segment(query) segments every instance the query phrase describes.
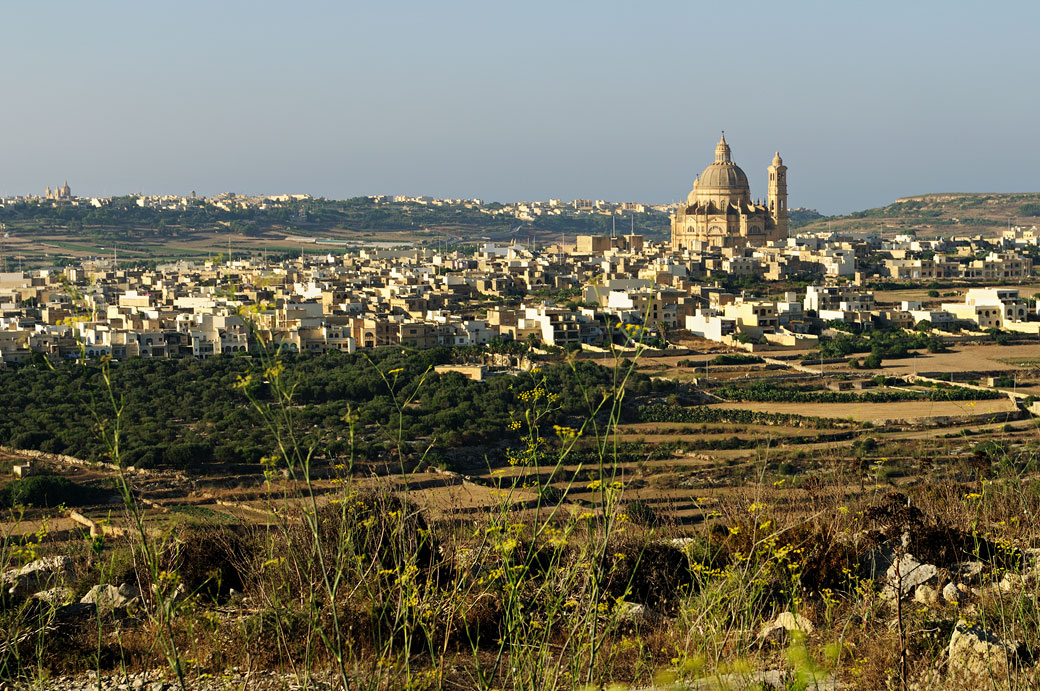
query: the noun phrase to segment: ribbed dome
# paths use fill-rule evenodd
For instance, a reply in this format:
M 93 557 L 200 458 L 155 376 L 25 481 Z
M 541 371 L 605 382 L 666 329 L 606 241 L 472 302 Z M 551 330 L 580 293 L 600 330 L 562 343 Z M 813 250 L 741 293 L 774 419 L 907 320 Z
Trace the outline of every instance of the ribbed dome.
M 730 148 L 723 134 L 715 150 L 715 161 L 707 167 L 697 179 L 688 197 L 688 203 L 711 203 L 723 208 L 731 204 L 737 205 L 750 203 L 750 188 L 748 178 L 742 169 L 731 161 Z
M 743 191 L 749 195 L 749 182 L 747 177 L 740 167 L 731 162 L 720 163 L 716 162 L 709 165 L 698 178 L 697 190 L 718 191 L 726 190 Z

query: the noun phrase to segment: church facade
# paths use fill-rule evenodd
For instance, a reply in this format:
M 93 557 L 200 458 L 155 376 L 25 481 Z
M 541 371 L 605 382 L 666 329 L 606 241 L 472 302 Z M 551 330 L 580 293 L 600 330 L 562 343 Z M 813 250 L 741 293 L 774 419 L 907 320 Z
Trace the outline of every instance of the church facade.
M 50 187 L 46 187 L 45 199 L 57 201 L 62 200 L 72 200 L 71 190 L 66 179 L 63 186 L 57 187 L 52 191 Z
M 730 148 L 723 135 L 716 147 L 714 161 L 696 179 L 686 201 L 679 206 L 671 219 L 671 247 L 677 251 L 684 249 L 699 251 L 710 248 L 761 246 L 786 239 L 788 234 L 788 220 L 786 168 L 777 152 L 768 168 L 768 196 L 765 204 L 751 200 L 748 178 L 741 168 L 732 162 Z

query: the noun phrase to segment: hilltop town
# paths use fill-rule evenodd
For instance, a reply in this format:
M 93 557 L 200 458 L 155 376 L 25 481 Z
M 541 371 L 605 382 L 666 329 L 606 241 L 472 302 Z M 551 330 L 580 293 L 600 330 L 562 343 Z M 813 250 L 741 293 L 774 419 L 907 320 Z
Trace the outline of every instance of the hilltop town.
M 923 321 L 938 329 L 998 329 L 1036 337 L 1040 324 L 1031 295 L 1020 295 L 1013 285 L 1031 281 L 1040 233 L 1017 227 L 998 239 L 919 240 L 907 235 L 889 239 L 802 233 L 764 247 L 675 252 L 640 235 L 578 236 L 571 243 L 541 247 L 484 243 L 472 251 L 425 248 L 360 248 L 344 253 L 311 254 L 276 262 L 257 256 L 218 261 L 165 263 L 150 269 L 116 265 L 111 259 L 86 260 L 77 266 L 0 274 L 0 362 L 20 362 L 37 353 L 58 359 L 79 358 L 82 343 L 88 356 L 201 357 L 249 350 L 250 335 L 238 313 L 250 307 L 265 338 L 294 353 L 399 345 L 415 347 L 481 345 L 500 339 L 571 348 L 623 341 L 635 326 L 657 345 L 673 342 L 684 332 L 739 347 L 812 347 L 825 325 L 838 322 L 865 328 L 884 323 L 910 328 Z M 961 301 L 923 298 L 879 305 L 870 286 L 913 288 L 934 286 L 977 286 Z
M 1040 257 L 1040 235 L 1035 227 L 1010 226 L 999 237 L 963 236 L 920 238 L 912 231 L 895 234 L 796 231 L 788 205 L 787 169 L 778 151 L 768 168 L 768 195 L 764 203 L 751 199 L 749 177 L 734 162 L 724 135 L 684 203 L 672 207 L 585 200 L 486 205 L 479 200 L 371 197 L 338 206 L 299 206 L 312 200 L 308 195 L 191 197 L 75 198 L 67 183 L 44 197 L 6 200 L 0 212 L 33 233 L 26 219 L 48 217 L 82 225 L 111 219 L 88 210 L 114 212 L 122 224 L 124 258 L 90 255 L 62 260 L 65 266 L 10 272 L 8 253 L 0 259 L 0 363 L 20 362 L 36 354 L 59 360 L 81 357 L 200 357 L 250 351 L 256 337 L 290 352 L 316 353 L 400 345 L 421 349 L 439 346 L 476 346 L 509 341 L 581 350 L 631 342 L 664 348 L 691 336 L 749 350 L 813 348 L 826 328 L 927 327 L 951 332 L 1001 330 L 1021 336 L 1040 335 L 1040 319 L 1031 295 L 1020 295 L 1014 285 L 1029 282 Z M 443 241 L 355 236 L 350 240 L 300 236 L 296 231 L 320 208 L 327 233 L 347 212 L 383 208 L 414 209 L 428 207 L 499 219 L 497 239 L 465 238 L 442 229 Z M 136 228 L 151 218 L 157 234 L 183 232 L 189 216 L 201 223 L 227 224 L 227 256 L 205 260 L 152 261 L 148 268 L 126 255 Z M 547 226 L 523 228 L 536 219 L 580 220 L 584 217 L 610 233 L 547 234 Z M 256 247 L 278 231 L 301 252 L 274 261 Z M 930 293 L 917 300 L 878 301 L 873 288 L 927 286 Z M 634 232 L 637 216 L 670 218 L 670 238 Z M 973 288 L 955 300 L 939 300 L 941 286 Z M 133 208 L 162 216 L 134 218 Z M 253 315 L 248 329 L 242 311 Z

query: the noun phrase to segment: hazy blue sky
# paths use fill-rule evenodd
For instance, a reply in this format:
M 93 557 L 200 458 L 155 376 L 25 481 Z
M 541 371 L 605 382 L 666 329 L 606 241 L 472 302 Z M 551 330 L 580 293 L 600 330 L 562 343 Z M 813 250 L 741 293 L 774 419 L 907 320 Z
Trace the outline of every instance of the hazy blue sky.
M 505 199 L 590 198 L 670 202 L 686 195 L 696 174 L 711 161 L 720 130 L 725 129 L 735 160 L 749 174 L 753 196 L 765 196 L 765 168 L 778 148 L 789 166 L 790 203 L 832 213 L 877 206 L 909 194 L 955 191 L 1040 191 L 1040 2 L 923 1 L 801 2 L 422 2 L 80 2 L 5 2 L 0 36 L 0 196 L 38 192 L 67 178 L 75 194 L 304 192 L 331 197 L 394 193 Z

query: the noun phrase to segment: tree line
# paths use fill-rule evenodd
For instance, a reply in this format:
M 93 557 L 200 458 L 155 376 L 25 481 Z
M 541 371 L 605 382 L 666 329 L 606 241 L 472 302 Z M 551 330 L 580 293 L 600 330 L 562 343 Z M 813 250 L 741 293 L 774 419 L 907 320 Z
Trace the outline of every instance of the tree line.
M 435 374 L 432 367 L 454 361 L 453 350 L 445 348 L 417 351 L 386 348 L 363 354 L 286 355 L 281 361 L 281 384 L 293 394 L 289 412 L 294 432 L 305 446 L 313 446 L 319 456 L 339 460 L 353 452 L 360 462 L 384 459 L 401 447 L 443 454 L 461 446 L 509 444 L 525 431 L 510 426 L 527 404 L 524 393 L 537 389 L 553 395 L 554 401 L 540 423 L 549 436 L 553 424 L 572 424 L 613 391 L 615 371 L 586 361 L 548 365 L 540 371 L 490 377 L 477 383 L 454 372 Z M 110 365 L 111 389 L 121 406 L 121 460 L 128 465 L 148 467 L 200 468 L 213 463 L 255 464 L 276 450 L 277 436 L 262 422 L 249 397 L 264 405 L 272 404 L 271 373 L 257 357 L 222 356 L 208 359 L 132 359 Z M 40 362 L 0 371 L 0 444 L 91 459 L 107 459 L 104 432 L 111 433 L 116 418 L 100 365 L 66 363 L 53 369 Z M 636 373 L 629 379 L 628 388 L 633 397 L 668 386 Z

